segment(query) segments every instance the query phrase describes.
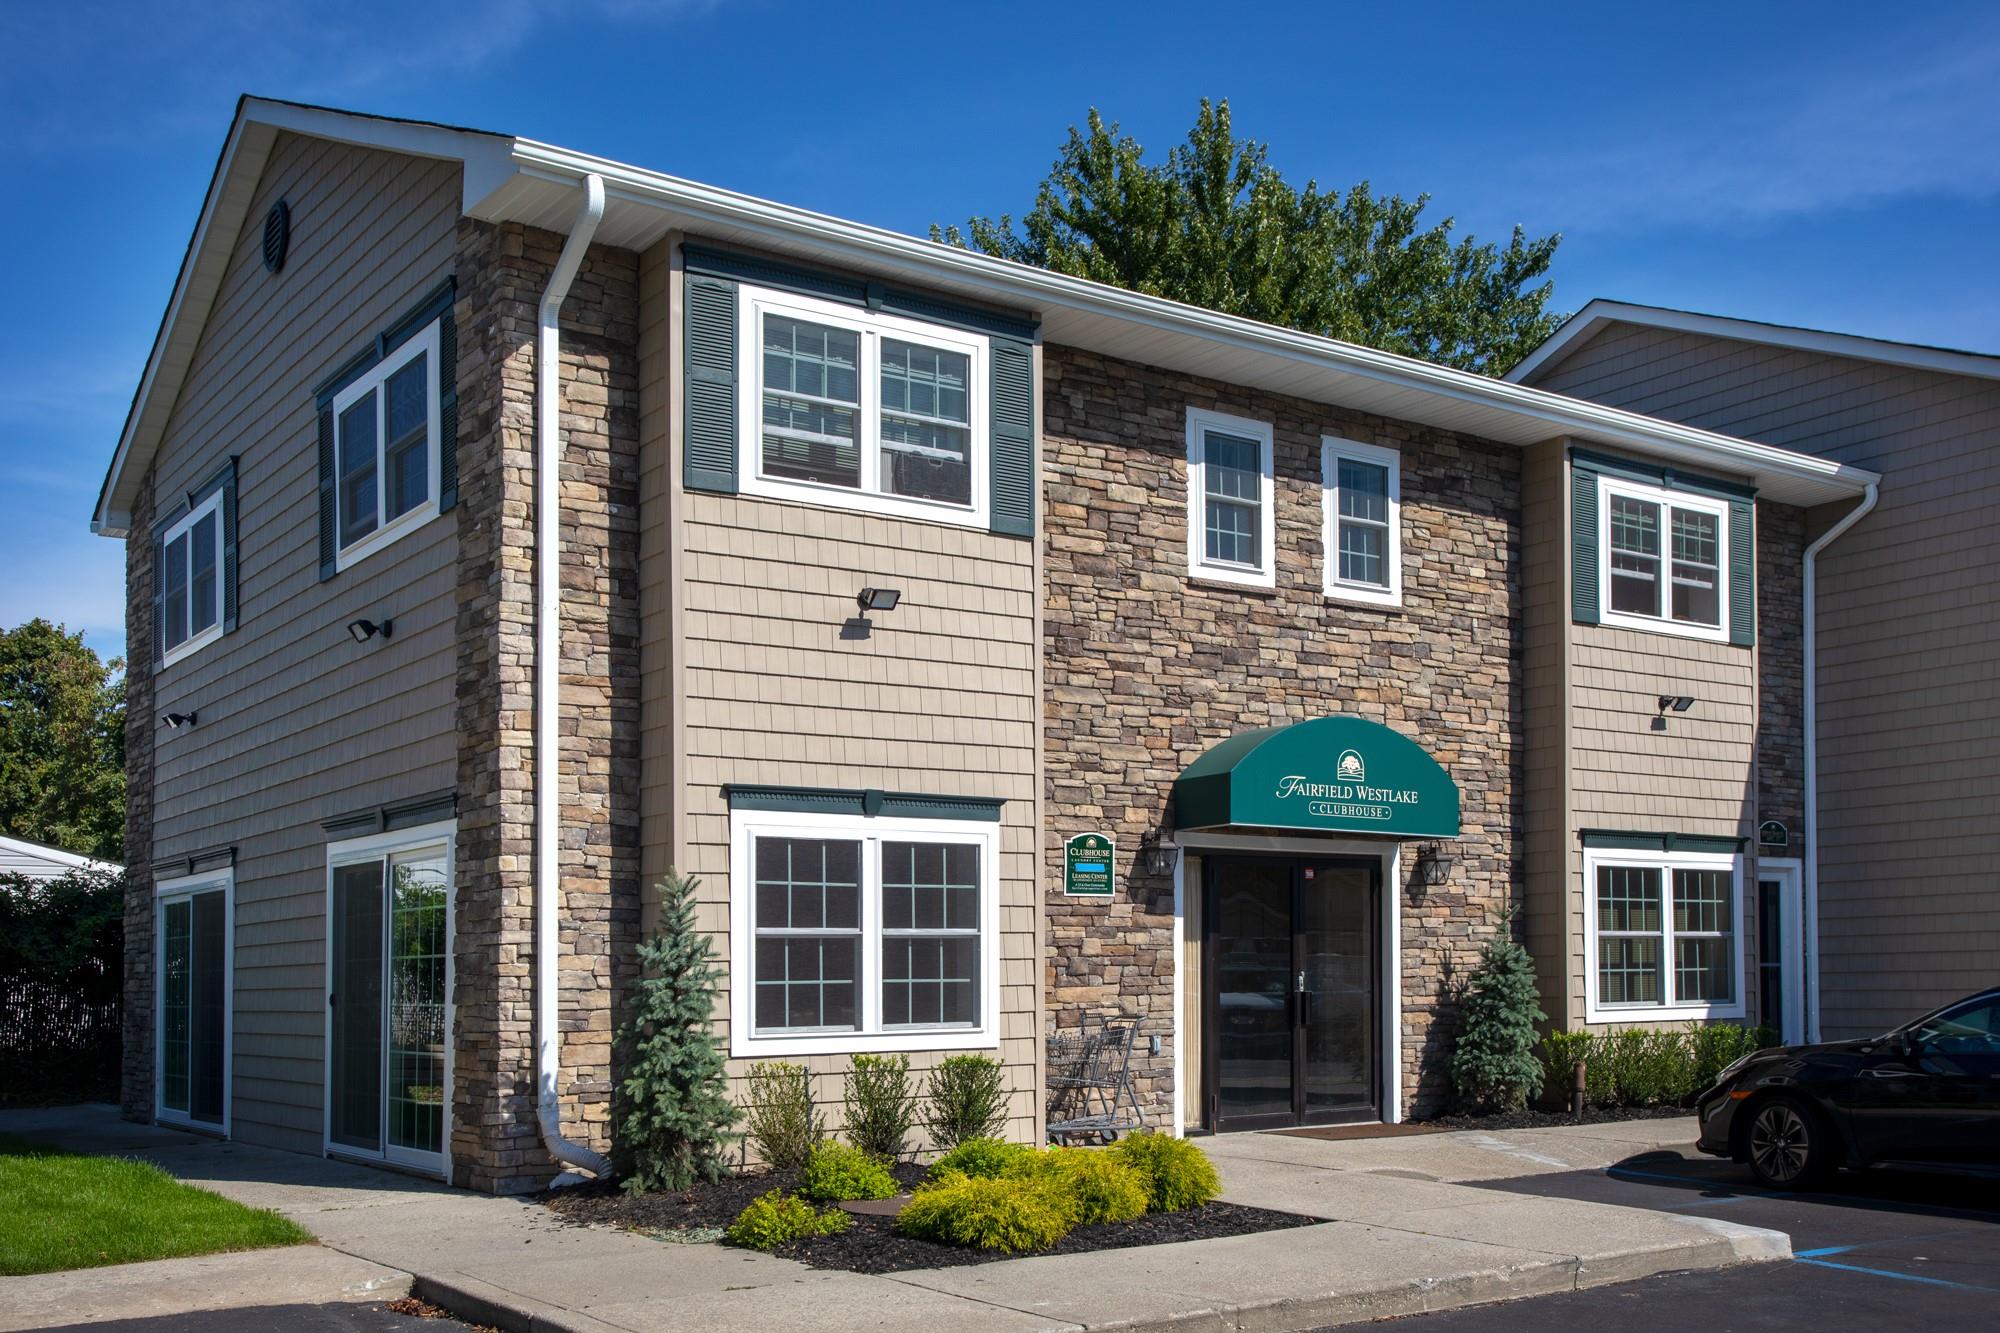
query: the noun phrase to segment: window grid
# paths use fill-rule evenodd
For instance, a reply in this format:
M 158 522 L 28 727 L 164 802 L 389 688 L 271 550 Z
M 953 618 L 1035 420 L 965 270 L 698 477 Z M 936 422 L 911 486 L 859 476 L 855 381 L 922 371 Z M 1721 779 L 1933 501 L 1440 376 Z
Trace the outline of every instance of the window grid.
M 1736 1002 L 1736 870 L 1717 866 L 1599 864 L 1595 873 L 1595 948 L 1597 972 L 1597 1003 L 1606 1007 L 1649 1008 L 1732 1004 Z M 1663 897 L 1671 885 L 1671 902 Z
M 1659 576 L 1659 505 L 1615 493 L 1610 506 L 1609 539 L 1611 554 L 1612 610 L 1657 617 L 1660 613 Z
M 979 986 L 978 848 L 969 845 L 886 842 L 882 845 L 883 1023 L 885 1027 L 977 1026 Z
M 1707 512 L 1676 507 L 1671 510 L 1672 591 L 1671 619 L 1712 626 L 1720 624 L 1720 547 L 1718 515 Z
M 860 1027 L 861 847 L 856 840 L 758 837 L 755 841 L 754 928 L 755 1027 L 758 1032 L 851 1031 Z
M 1725 637 L 1729 538 L 1726 506 L 1680 492 L 1655 490 L 1633 482 L 1603 478 L 1600 487 L 1604 612 L 1607 623 L 1623 623 L 1709 638 Z

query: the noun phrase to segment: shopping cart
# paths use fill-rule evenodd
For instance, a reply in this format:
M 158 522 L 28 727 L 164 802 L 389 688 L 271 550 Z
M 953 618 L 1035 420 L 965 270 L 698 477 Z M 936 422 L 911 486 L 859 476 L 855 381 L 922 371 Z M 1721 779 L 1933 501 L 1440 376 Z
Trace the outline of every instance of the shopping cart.
M 1137 1019 L 1106 1016 L 1094 1021 L 1086 1014 L 1081 1028 L 1052 1032 L 1047 1039 L 1046 1055 L 1049 1090 L 1047 1136 L 1055 1144 L 1096 1141 L 1109 1144 L 1122 1132 L 1144 1127 L 1144 1119 L 1131 1086 L 1131 1055 L 1139 1024 Z

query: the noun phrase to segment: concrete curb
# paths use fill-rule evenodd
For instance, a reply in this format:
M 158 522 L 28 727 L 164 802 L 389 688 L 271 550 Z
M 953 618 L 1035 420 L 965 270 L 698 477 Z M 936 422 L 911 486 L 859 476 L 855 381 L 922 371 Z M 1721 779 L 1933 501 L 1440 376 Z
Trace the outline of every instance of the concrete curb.
M 585 1314 L 525 1297 L 461 1273 L 441 1275 L 419 1274 L 412 1276 L 411 1295 L 444 1309 L 466 1321 L 491 1326 L 507 1333 L 631 1333 L 626 1327 L 607 1323 Z

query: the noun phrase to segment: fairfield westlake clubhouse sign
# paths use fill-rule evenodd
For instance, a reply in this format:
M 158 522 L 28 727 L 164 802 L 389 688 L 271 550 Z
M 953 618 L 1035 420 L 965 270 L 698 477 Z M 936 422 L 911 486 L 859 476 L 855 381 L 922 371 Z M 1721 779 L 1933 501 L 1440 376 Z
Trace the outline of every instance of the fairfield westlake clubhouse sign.
M 1175 784 L 1175 827 L 1179 829 L 1241 828 L 1357 832 L 1404 837 L 1456 837 L 1459 831 L 1459 794 L 1448 774 L 1419 744 L 1391 728 L 1363 719 L 1343 715 L 1237 734 L 1215 746 L 1187 767 Z

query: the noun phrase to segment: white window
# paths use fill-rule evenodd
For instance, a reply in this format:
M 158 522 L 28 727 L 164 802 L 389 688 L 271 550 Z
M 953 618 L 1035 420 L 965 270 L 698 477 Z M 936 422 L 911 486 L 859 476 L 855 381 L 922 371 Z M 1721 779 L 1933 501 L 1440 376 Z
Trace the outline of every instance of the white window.
M 1585 876 L 1590 953 L 1587 1019 L 1600 1021 L 1742 1017 L 1743 1013 L 1740 858 L 1707 853 L 1586 851 Z
M 745 349 L 739 417 L 743 424 L 741 489 L 749 493 L 984 528 L 988 522 L 987 394 L 989 343 L 948 328 L 798 296 L 745 287 L 740 304 L 739 346 Z
M 440 454 L 440 392 L 438 382 L 439 325 L 434 321 L 341 391 L 333 399 L 335 524 L 339 568 L 346 568 L 439 514 Z
M 1266 588 L 1275 587 L 1273 430 L 1270 424 L 1191 407 L 1187 419 L 1187 451 L 1189 486 L 1188 548 L 1190 573 L 1197 577 Z
M 1400 511 L 1400 454 L 1395 450 L 1323 436 L 1322 457 L 1326 594 L 1331 598 L 1380 605 L 1399 605 L 1401 600 Z
M 222 600 L 224 531 L 223 493 L 218 489 L 165 531 L 159 547 L 161 566 L 154 572 L 160 587 L 162 666 L 189 656 L 221 636 L 225 628 Z
M 233 871 L 225 870 L 155 882 L 155 1115 L 159 1120 L 229 1133 L 233 997 Z
M 981 822 L 735 811 L 732 815 L 731 1052 L 738 1056 L 996 1048 L 999 995 L 997 825 Z
M 1719 640 L 1728 638 L 1728 508 L 1721 502 L 1606 477 L 1600 479 L 1602 599 L 1603 622 Z

